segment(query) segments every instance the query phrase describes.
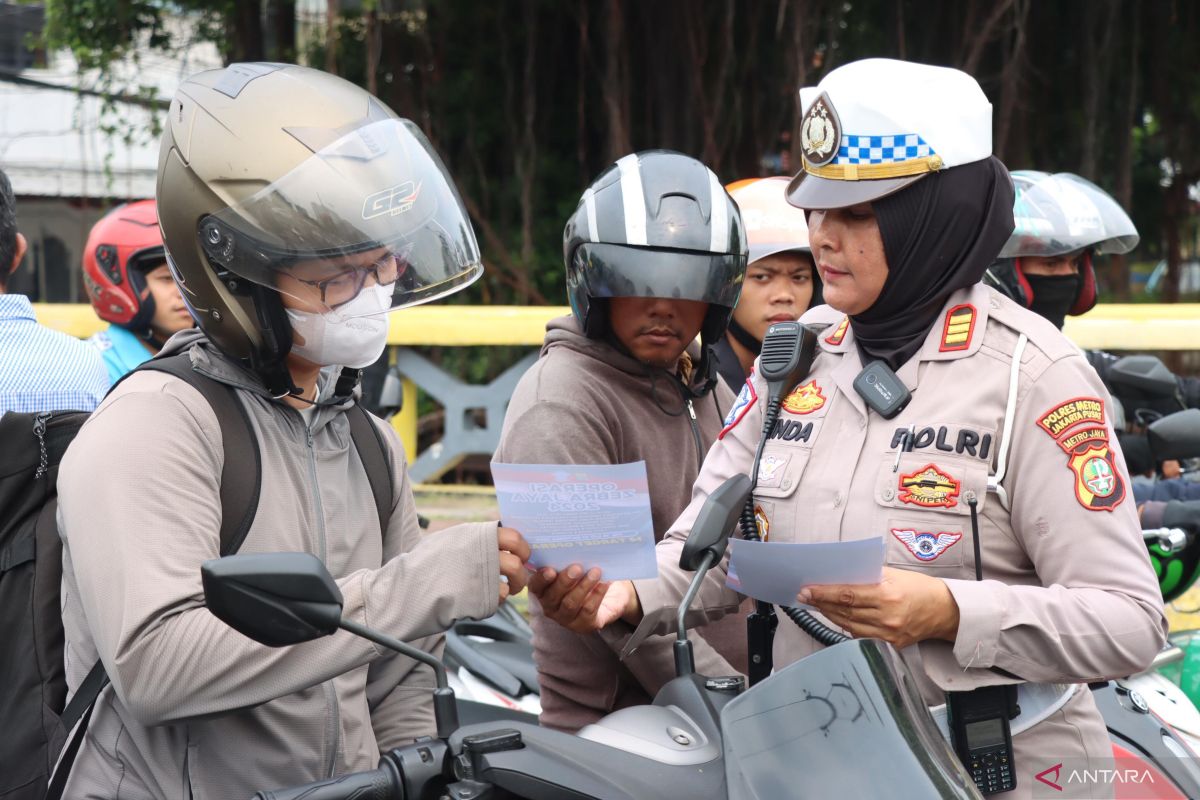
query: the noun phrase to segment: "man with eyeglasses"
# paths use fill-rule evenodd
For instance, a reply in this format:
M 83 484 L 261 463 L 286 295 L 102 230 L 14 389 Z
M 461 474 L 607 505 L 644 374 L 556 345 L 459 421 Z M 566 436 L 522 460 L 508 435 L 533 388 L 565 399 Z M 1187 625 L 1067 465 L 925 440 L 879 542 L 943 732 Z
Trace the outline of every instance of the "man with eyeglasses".
M 100 692 L 62 796 L 73 798 L 234 798 L 375 767 L 381 753 L 434 731 L 431 670 L 345 633 L 288 647 L 264 647 L 228 627 L 205 608 L 200 566 L 223 552 L 223 473 L 236 452 L 194 375 L 219 383 L 243 411 L 261 453 L 260 493 L 239 552 L 308 552 L 324 561 L 344 597 L 343 616 L 436 654 L 444 631 L 458 618 L 488 616 L 509 593 L 523 588 L 529 548 L 517 531 L 477 522 L 422 536 L 400 442 L 391 427 L 361 412 L 357 374 L 387 348 L 387 311 L 435 299 L 468 286 L 483 271 L 478 246 L 451 179 L 421 132 L 357 86 L 315 70 L 279 64 L 237 64 L 189 78 L 172 101 L 161 149 L 157 201 L 168 263 L 199 329 L 174 335 L 161 355 L 183 363 L 178 374 L 140 369 L 114 390 L 74 439 L 59 474 L 59 528 L 63 543 L 63 613 L 68 687 L 75 695 L 98 660 L 112 682 Z

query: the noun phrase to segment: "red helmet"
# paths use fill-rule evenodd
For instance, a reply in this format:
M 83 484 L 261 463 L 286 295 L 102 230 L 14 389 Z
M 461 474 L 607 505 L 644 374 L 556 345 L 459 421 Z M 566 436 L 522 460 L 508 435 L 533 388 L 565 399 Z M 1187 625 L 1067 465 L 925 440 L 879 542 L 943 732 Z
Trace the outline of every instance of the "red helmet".
M 154 200 L 143 200 L 119 206 L 100 219 L 91 230 L 85 248 L 83 260 L 84 283 L 94 309 L 101 319 L 138 333 L 146 332 L 155 313 L 153 296 L 149 294 L 143 299 L 146 287 L 145 273 L 165 262 L 165 251 Z

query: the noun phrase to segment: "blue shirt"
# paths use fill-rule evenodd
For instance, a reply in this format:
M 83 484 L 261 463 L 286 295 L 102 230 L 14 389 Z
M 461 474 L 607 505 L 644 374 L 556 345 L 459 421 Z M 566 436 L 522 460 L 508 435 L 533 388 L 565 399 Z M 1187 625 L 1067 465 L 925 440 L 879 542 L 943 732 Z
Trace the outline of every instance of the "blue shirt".
M 33 413 L 56 410 L 93 410 L 103 398 L 109 387 L 109 379 L 101 357 L 94 347 L 80 340 L 37 323 L 31 304 L 24 295 L 0 294 L 0 414 L 9 411 Z
M 126 329 L 111 324 L 109 328 L 94 335 L 88 341 L 100 352 L 107 370 L 110 382 L 114 384 L 124 375 L 152 357 L 152 353 L 147 349 L 140 338 Z

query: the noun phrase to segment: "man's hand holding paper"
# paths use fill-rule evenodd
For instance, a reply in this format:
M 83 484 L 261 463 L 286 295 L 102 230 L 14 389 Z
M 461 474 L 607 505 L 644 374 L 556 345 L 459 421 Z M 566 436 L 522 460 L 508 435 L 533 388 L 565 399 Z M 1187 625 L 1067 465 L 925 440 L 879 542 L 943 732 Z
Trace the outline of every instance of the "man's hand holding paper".
M 620 465 L 533 465 L 492 463 L 492 470 L 503 524 L 521 531 L 531 548 L 530 564 L 534 568 L 548 567 L 559 572 L 572 568 L 598 571 L 596 581 L 657 577 L 653 526 L 644 461 Z

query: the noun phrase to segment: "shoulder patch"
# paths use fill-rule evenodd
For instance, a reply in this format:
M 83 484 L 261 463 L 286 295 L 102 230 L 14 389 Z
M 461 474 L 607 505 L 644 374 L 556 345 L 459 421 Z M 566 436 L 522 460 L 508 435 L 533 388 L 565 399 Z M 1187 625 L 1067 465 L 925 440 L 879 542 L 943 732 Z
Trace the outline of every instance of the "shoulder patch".
M 944 322 L 943 333 L 939 351 L 944 352 L 962 351 L 969 349 L 977 313 L 973 305 L 969 304 L 961 304 L 953 307 L 947 311 Z
M 1092 423 L 1103 425 L 1105 420 L 1103 400 L 1092 397 L 1079 397 L 1067 401 L 1050 409 L 1039 417 L 1037 424 L 1048 434 L 1057 441 L 1064 433 L 1077 424 Z
M 723 427 L 718 436 L 719 441 L 730 431 L 737 426 L 745 415 L 753 406 L 757 399 L 757 395 L 752 383 L 753 375 L 753 370 L 730 409 L 723 423 Z
M 1066 454 L 1068 466 L 1075 476 L 1074 488 L 1077 500 L 1086 510 L 1112 512 L 1125 498 L 1126 490 L 1109 443 L 1109 432 L 1104 423 L 1103 401 L 1097 398 L 1082 397 L 1073 399 L 1052 408 L 1040 416 L 1037 423 Z
M 834 330 L 824 341 L 833 346 L 837 346 L 841 344 L 844 338 L 848 325 L 848 317 L 844 317 Z

